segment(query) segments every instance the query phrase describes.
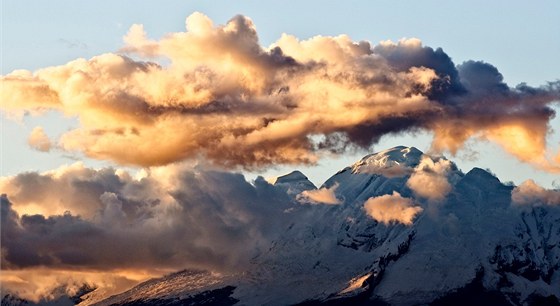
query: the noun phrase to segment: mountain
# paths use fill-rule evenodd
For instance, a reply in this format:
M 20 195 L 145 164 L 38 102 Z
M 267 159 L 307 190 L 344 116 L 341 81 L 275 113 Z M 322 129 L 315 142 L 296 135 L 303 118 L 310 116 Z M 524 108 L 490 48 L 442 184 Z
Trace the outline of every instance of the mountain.
M 285 190 L 287 194 L 293 196 L 301 193 L 306 190 L 313 190 L 317 188 L 304 174 L 297 170 L 288 174 L 278 177 L 269 182 L 278 188 Z
M 513 186 L 501 182 L 489 172 L 476 167 L 465 174 L 444 157 L 427 155 L 415 148 L 400 146 L 367 156 L 332 176 L 318 190 L 299 170 L 272 181 L 272 187 L 282 189 L 290 196 L 292 203 L 282 230 L 270 242 L 269 248 L 253 257 L 246 271 L 231 273 L 186 270 L 145 282 L 128 291 L 101 301 L 83 296 L 83 305 L 395 305 L 560 305 L 560 205 L 519 205 L 512 202 Z M 300 201 L 300 193 L 331 192 L 341 201 L 338 205 L 309 204 Z

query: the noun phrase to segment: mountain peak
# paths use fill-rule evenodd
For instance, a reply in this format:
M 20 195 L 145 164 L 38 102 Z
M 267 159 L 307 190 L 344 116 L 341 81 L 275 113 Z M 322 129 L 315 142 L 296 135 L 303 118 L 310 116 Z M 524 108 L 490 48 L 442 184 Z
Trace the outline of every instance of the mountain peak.
M 352 173 L 377 173 L 384 170 L 396 167 L 399 168 L 413 168 L 419 164 L 423 152 L 414 147 L 398 146 L 375 153 L 367 155 L 352 166 Z
M 467 172 L 461 181 L 461 184 L 475 184 L 480 185 L 479 188 L 485 190 L 497 189 L 503 186 L 499 179 L 491 173 L 486 170 L 477 167 L 473 167 L 469 172 Z
M 280 176 L 272 180 L 272 182 L 274 185 L 283 183 L 287 183 L 301 181 L 305 181 L 309 179 L 301 172 L 297 170 L 296 170 L 284 175 Z
M 312 190 L 317 188 L 301 171 L 296 170 L 284 175 L 280 176 L 276 178 L 271 179 L 269 182 L 275 186 L 286 188 L 288 195 L 295 195 L 300 193 L 306 190 Z
M 499 182 L 499 179 L 497 178 L 492 174 L 486 170 L 477 167 L 473 167 L 469 172 L 467 172 L 465 176 L 471 177 L 482 178 L 493 180 L 498 180 Z

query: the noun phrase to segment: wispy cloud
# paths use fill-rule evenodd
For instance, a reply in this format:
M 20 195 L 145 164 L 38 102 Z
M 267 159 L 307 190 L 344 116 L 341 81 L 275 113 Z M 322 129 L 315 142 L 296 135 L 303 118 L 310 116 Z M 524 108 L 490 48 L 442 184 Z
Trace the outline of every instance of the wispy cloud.
M 75 39 L 67 39 L 61 38 L 57 40 L 57 42 L 63 44 L 68 48 L 72 49 L 77 48 L 86 50 L 87 48 L 88 50 L 88 45 L 85 43 L 79 40 Z

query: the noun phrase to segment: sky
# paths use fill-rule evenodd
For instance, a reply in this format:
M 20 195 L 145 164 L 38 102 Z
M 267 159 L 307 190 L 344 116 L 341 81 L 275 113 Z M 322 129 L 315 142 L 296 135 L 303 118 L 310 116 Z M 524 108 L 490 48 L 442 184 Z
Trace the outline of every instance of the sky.
M 492 1 L 451 2 L 447 1 L 309 1 L 287 2 L 257 1 L 91 1 L 1 1 L 1 166 L 2 208 L 8 219 L 28 227 L 4 233 L 19 238 L 6 247 L 20 250 L 18 260 L 3 254 L 4 278 L 17 285 L 23 277 L 36 286 L 70 269 L 86 280 L 110 279 L 120 290 L 142 279 L 189 264 L 219 269 L 240 264 L 248 251 L 230 243 L 232 238 L 264 242 L 272 224 L 266 224 L 267 208 L 249 206 L 267 199 L 286 200 L 257 176 L 275 177 L 299 168 L 317 187 L 339 170 L 368 154 L 399 145 L 414 146 L 425 152 L 445 155 L 466 173 L 473 167 L 488 168 L 502 180 L 520 184 L 529 179 L 548 189 L 560 186 L 560 119 L 554 116 L 560 109 L 560 23 L 560 2 Z M 112 252 L 98 255 L 95 250 L 56 249 L 51 246 L 73 241 L 63 239 L 68 229 L 87 235 Z M 135 243 L 145 243 L 143 232 L 153 233 L 152 242 L 129 263 L 116 256 Z M 33 230 L 46 225 L 52 226 L 54 235 L 38 246 Z M 179 238 L 197 243 L 166 248 L 157 243 Z M 50 273 L 23 275 L 17 269 L 49 269 Z M 210 240 L 233 249 L 226 257 Z M 181 217 L 192 221 L 192 228 L 184 227 Z M 34 245 L 53 258 L 41 257 Z M 130 229 L 120 223 L 137 221 Z M 152 254 L 159 247 L 169 252 Z M 97 254 L 96 261 L 86 254 Z
M 261 46 L 269 46 L 285 32 L 304 40 L 317 35 L 329 36 L 345 34 L 355 41 L 365 40 L 374 44 L 386 40 L 398 41 L 403 38 L 418 38 L 427 46 L 443 49 L 457 65 L 467 60 L 481 60 L 496 66 L 502 74 L 506 83 L 511 86 L 524 82 L 532 86 L 539 86 L 558 79 L 560 42 L 554 38 L 560 29 L 558 23 L 558 2 L 544 1 L 537 5 L 519 1 L 472 2 L 468 5 L 441 1 L 431 1 L 419 3 L 352 2 L 347 3 L 309 1 L 287 5 L 276 3 L 242 1 L 238 2 L 168 1 L 164 5 L 126 1 L 117 2 L 77 3 L 70 1 L 29 2 L 25 1 L 3 1 L 2 6 L 2 75 L 17 69 L 33 70 L 54 65 L 60 65 L 77 58 L 87 58 L 108 52 L 115 52 L 124 46 L 123 37 L 133 23 L 143 24 L 149 38 L 160 38 L 167 33 L 184 30 L 185 17 L 195 11 L 200 11 L 219 24 L 223 24 L 236 14 L 242 14 L 251 18 L 256 26 Z M 101 160 L 88 159 L 75 152 L 52 151 L 46 154 L 29 148 L 26 138 L 36 126 L 42 126 L 47 136 L 56 137 L 78 124 L 76 118 L 68 118 L 57 112 L 50 112 L 45 116 L 27 116 L 15 121 L 2 117 L 3 141 L 13 144 L 2 146 L 2 175 L 12 175 L 24 171 L 37 170 L 44 171 L 79 159 L 95 166 L 113 165 Z M 471 144 L 475 153 L 468 152 L 453 158 L 465 172 L 474 166 L 492 169 L 502 180 L 520 183 L 529 176 L 545 186 L 552 186 L 555 177 L 537 170 L 506 155 L 496 145 Z M 320 160 L 318 168 L 293 165 L 272 169 L 259 169 L 249 174 L 250 179 L 261 174 L 266 177 L 279 175 L 299 167 L 318 185 L 322 184 L 331 174 L 361 158 L 369 150 L 363 150 L 355 154 Z M 430 148 L 430 134 L 418 137 L 384 137 L 371 151 L 381 150 L 399 144 L 415 146 L 424 151 Z M 557 146 L 560 137 L 556 133 L 549 138 L 550 145 Z M 553 129 L 560 123 L 557 119 L 550 124 Z

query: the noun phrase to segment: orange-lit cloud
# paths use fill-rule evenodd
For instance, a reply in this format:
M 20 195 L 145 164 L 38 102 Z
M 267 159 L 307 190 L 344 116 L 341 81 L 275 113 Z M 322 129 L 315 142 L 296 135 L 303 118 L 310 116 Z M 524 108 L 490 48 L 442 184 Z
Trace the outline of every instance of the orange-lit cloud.
M 440 201 L 444 199 L 447 194 L 451 191 L 452 187 L 448 180 L 447 175 L 452 169 L 452 163 L 448 160 L 442 158 L 434 161 L 429 156 L 423 156 L 418 166 L 414 170 L 407 182 L 407 186 L 417 195 L 432 201 Z
M 512 202 L 517 205 L 529 205 L 533 206 L 550 205 L 560 205 L 560 190 L 548 190 L 542 187 L 537 184 L 532 180 L 527 180 L 520 185 L 516 187 L 512 190 Z
M 269 47 L 260 46 L 254 22 L 243 16 L 236 16 L 224 25 L 217 25 L 200 12 L 187 17 L 185 32 L 170 33 L 158 40 L 149 39 L 142 25 L 133 25 L 124 39 L 125 45 L 119 54 L 107 53 L 88 59 L 78 59 L 59 66 L 43 68 L 33 72 L 18 70 L 2 77 L 2 110 L 10 114 L 28 112 L 36 114 L 46 110 L 56 110 L 79 118 L 80 126 L 62 135 L 55 144 L 63 150 L 83 152 L 90 157 L 143 166 L 163 165 L 182 160 L 206 159 L 221 166 L 253 168 L 282 163 L 316 163 L 324 153 L 339 152 L 355 147 L 366 148 L 388 134 L 419 130 L 434 131 L 434 149 L 457 152 L 469 138 L 481 138 L 497 142 L 519 159 L 556 172 L 558 164 L 548 159 L 545 138 L 549 131 L 549 121 L 555 115 L 550 105 L 560 97 L 558 82 L 537 89 L 523 85 L 510 89 L 496 68 L 487 63 L 470 61 L 456 66 L 442 50 L 423 46 L 417 38 L 395 42 L 386 41 L 374 46 L 365 41 L 355 42 L 345 35 L 333 37 L 317 36 L 304 41 L 285 33 Z M 527 152 L 522 142 L 535 145 L 535 149 Z
M 49 138 L 44 131 L 43 128 L 38 126 L 33 129 L 28 139 L 28 144 L 33 148 L 40 151 L 47 152 L 51 150 L 52 144 Z
M 407 225 L 411 225 L 416 215 L 422 212 L 424 208 L 414 205 L 413 199 L 402 197 L 399 193 L 395 191 L 390 196 L 389 194 L 381 196 L 369 198 L 364 204 L 364 208 L 368 216 L 369 216 L 379 222 L 389 224 L 392 222 L 398 222 Z
M 329 188 L 323 187 L 319 189 L 311 190 L 306 190 L 299 194 L 298 193 L 297 199 L 302 203 L 320 204 L 335 205 L 341 204 L 341 200 L 337 198 L 335 192 L 338 187 L 338 183 L 336 183 Z
M 139 282 L 158 275 L 142 271 L 115 271 L 105 272 L 70 270 L 56 270 L 45 268 L 34 268 L 36 269 L 14 270 L 3 270 L 0 279 L 3 294 L 14 294 L 19 297 L 25 299 L 35 302 L 55 300 L 63 295 L 74 296 L 85 284 L 96 289 L 96 293 L 100 298 L 110 296 L 121 292 L 130 288 Z M 95 302 L 93 299 L 87 302 Z

